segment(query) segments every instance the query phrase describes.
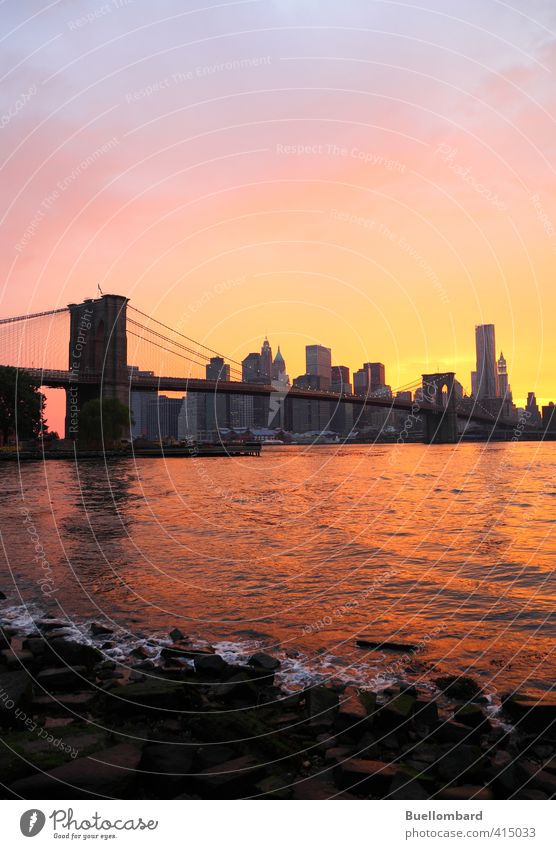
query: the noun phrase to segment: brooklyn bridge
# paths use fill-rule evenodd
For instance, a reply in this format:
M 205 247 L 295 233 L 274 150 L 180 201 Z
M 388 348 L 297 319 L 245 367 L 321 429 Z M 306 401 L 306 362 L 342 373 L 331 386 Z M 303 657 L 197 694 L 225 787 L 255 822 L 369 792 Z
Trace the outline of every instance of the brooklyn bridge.
M 24 370 L 43 387 L 61 388 L 66 391 L 66 438 L 72 438 L 71 413 L 93 398 L 116 398 L 129 407 L 132 392 L 180 392 L 231 394 L 260 397 L 269 400 L 277 391 L 275 386 L 243 381 L 240 363 L 188 336 L 179 328 L 173 328 L 160 322 L 133 306 L 126 296 L 107 294 L 97 298 L 47 311 L 0 319 L 0 364 Z M 454 372 L 423 374 L 403 389 L 416 391 L 415 400 L 380 397 L 289 387 L 283 398 L 285 421 L 289 420 L 294 404 L 302 402 L 319 402 L 329 405 L 330 417 L 348 405 L 396 411 L 424 419 L 423 438 L 426 443 L 456 443 L 464 423 L 477 423 L 493 435 L 514 430 L 515 422 L 465 399 L 457 392 Z M 218 354 L 230 364 L 230 380 L 206 380 L 202 374 L 209 359 Z

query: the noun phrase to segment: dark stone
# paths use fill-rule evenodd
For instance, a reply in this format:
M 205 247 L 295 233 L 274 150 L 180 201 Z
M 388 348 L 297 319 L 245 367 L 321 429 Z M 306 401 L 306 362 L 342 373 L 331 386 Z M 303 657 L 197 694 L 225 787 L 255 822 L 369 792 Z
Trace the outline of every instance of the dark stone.
M 472 728 L 480 728 L 483 733 L 491 729 L 490 723 L 488 719 L 485 715 L 480 705 L 474 704 L 467 704 L 457 709 L 453 716 L 456 722 L 460 723 Z
M 464 701 L 473 700 L 481 695 L 481 688 L 472 678 L 465 676 L 442 676 L 433 680 L 436 685 L 447 697 Z
M 429 727 L 434 727 L 438 722 L 438 708 L 436 700 L 432 699 L 425 699 L 421 698 L 416 700 L 414 707 L 414 718 L 417 725 L 421 725 Z
M 45 657 L 50 664 L 57 666 L 63 665 L 92 667 L 99 662 L 103 660 L 103 655 L 99 650 L 91 646 L 62 638 L 49 638 L 45 647 Z
M 72 760 L 48 772 L 39 773 L 15 782 L 11 785 L 11 790 L 23 799 L 38 799 L 53 800 L 64 798 L 69 791 L 72 799 L 95 799 L 108 797 L 119 798 L 136 798 L 133 789 L 133 782 L 141 754 L 140 750 L 130 744 L 121 744 L 105 750 L 97 752 L 92 756 L 83 757 Z
M 263 778 L 266 770 L 265 765 L 260 763 L 254 758 L 250 756 L 243 756 L 211 767 L 201 772 L 197 777 L 195 783 L 195 789 L 205 798 L 235 798 L 249 794 L 250 789 Z
M 373 760 L 361 759 L 352 759 L 339 764 L 335 771 L 336 779 L 339 787 L 344 790 L 348 789 L 357 794 L 370 794 L 381 799 L 388 794 L 393 778 L 398 774 L 398 769 L 395 765 Z
M 194 659 L 195 671 L 199 674 L 215 676 L 219 678 L 228 670 L 228 665 L 221 656 L 214 654 L 210 654 L 206 655 L 199 655 Z
M 113 629 L 104 625 L 94 622 L 90 626 L 90 631 L 93 636 L 108 635 L 113 633 Z
M 451 721 L 447 721 L 440 724 L 432 733 L 432 737 L 435 743 L 452 743 L 469 742 L 477 736 L 474 730 L 465 725 Z
M 4 650 L 0 653 L 5 664 L 9 670 L 13 670 L 15 671 L 24 668 L 33 671 L 38 668 L 38 660 L 35 655 L 28 651 L 18 651 L 13 648 Z
M 480 748 L 476 746 L 461 744 L 448 750 L 445 754 L 440 756 L 437 762 L 436 767 L 438 775 L 443 781 L 460 781 L 466 778 L 474 777 L 482 778 L 484 767 L 484 757 Z
M 548 693 L 537 699 L 531 696 L 514 693 L 505 697 L 502 702 L 503 711 L 520 729 L 538 734 L 544 733 L 551 728 L 556 734 L 556 694 Z
M 313 724 L 324 725 L 332 724 L 339 709 L 339 699 L 338 694 L 326 687 L 322 686 L 314 686 L 307 690 L 306 697 L 307 712 Z
M 195 771 L 200 772 L 220 764 L 233 760 L 236 755 L 234 749 L 226 745 L 211 745 L 209 746 L 203 746 L 197 750 L 194 763 Z
M 8 597 L 3 593 L 5 592 L 0 591 L 0 600 L 4 600 Z
M 89 683 L 86 679 L 87 669 L 83 666 L 45 669 L 38 673 L 36 677 L 37 684 L 48 692 L 53 692 L 57 690 L 76 689 L 81 689 Z
M 89 712 L 98 696 L 97 691 L 81 691 L 69 693 L 59 693 L 55 696 L 42 694 L 42 690 L 40 695 L 36 696 L 32 702 L 32 708 L 38 712 L 46 713 L 50 716 L 62 716 L 67 715 L 76 716 L 82 716 L 84 712 Z
M 130 656 L 141 659 L 147 659 L 151 657 L 146 647 L 142 646 L 134 647 L 130 652 Z
M 182 631 L 178 628 L 175 628 L 171 631 L 170 631 L 169 635 L 173 642 L 177 642 L 181 641 L 185 639 L 185 636 Z
M 163 797 L 169 794 L 176 795 L 187 783 L 191 772 L 197 744 L 169 743 L 157 743 L 151 742 L 144 745 L 138 769 L 140 780 L 144 785 L 154 790 L 158 798 Z
M 0 725 L 6 726 L 13 725 L 16 720 L 14 712 L 15 709 L 26 705 L 31 695 L 32 684 L 32 680 L 26 672 L 22 671 L 10 672 L 0 674 Z
M 436 798 L 446 800 L 463 800 L 486 801 L 494 799 L 492 791 L 487 787 L 472 785 L 462 785 L 460 786 L 448 787 L 444 788 L 434 796 Z
M 22 643 L 22 648 L 30 652 L 34 655 L 39 656 L 43 654 L 45 650 L 46 644 L 45 640 L 41 637 L 29 637 L 24 639 Z
M 125 714 L 129 712 L 140 712 L 145 709 L 168 710 L 175 710 L 183 707 L 187 689 L 182 683 L 157 679 L 143 682 L 117 686 L 107 696 L 109 708 Z
M 391 730 L 400 730 L 407 732 L 413 713 L 416 701 L 414 697 L 410 695 L 398 695 L 380 708 L 378 716 L 378 720 L 381 726 Z
M 253 655 L 249 660 L 249 665 L 261 669 L 268 671 L 274 671 L 279 668 L 281 664 L 279 660 L 265 653 L 260 652 Z
M 390 791 L 387 798 L 397 800 L 425 800 L 430 798 L 430 794 L 419 781 L 407 775 L 397 774 L 393 779 L 391 784 Z

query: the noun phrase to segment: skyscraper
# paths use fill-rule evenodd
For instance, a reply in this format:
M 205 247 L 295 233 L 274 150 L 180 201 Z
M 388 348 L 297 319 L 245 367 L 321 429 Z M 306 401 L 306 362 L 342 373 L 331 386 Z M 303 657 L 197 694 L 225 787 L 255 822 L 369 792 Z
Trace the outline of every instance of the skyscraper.
M 498 362 L 498 381 L 500 397 L 505 398 L 509 395 L 510 391 L 509 381 L 507 369 L 507 364 L 503 354 L 503 352 L 501 352 Z
M 242 362 L 242 378 L 243 382 L 252 383 L 256 383 L 265 382 L 261 375 L 261 354 L 252 351 Z
M 475 326 L 476 352 L 476 398 L 492 399 L 500 397 L 498 374 L 495 351 L 495 328 L 493 324 Z
M 272 364 L 272 380 L 282 383 L 289 383 L 289 378 L 286 372 L 286 363 L 280 350 L 280 346 L 278 347 L 277 353 Z
M 272 350 L 267 337 L 266 336 L 261 349 L 260 360 L 260 369 L 261 377 L 264 378 L 264 382 L 270 384 L 272 376 L 272 367 L 273 361 Z
M 351 394 L 350 371 L 348 367 L 340 365 L 334 365 L 331 370 L 331 387 L 332 391 L 340 393 Z
M 320 345 L 308 345 L 306 348 L 306 373 L 309 375 L 317 375 L 320 379 L 319 383 L 322 389 L 329 389 L 331 382 L 331 349 Z
M 364 363 L 363 368 L 369 371 L 370 392 L 375 392 L 380 391 L 385 385 L 385 366 L 381 363 L 376 362 L 374 363 Z
M 224 362 L 223 358 L 217 356 L 211 358 L 209 363 L 206 367 L 206 379 L 209 380 L 230 381 L 230 366 Z

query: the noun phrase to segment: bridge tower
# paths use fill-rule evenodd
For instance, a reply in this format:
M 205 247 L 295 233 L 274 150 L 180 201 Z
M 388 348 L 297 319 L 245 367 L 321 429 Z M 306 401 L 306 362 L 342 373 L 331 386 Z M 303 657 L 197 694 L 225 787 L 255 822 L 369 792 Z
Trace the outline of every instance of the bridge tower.
M 458 439 L 457 412 L 457 401 L 455 389 L 455 373 L 451 372 L 422 375 L 423 398 L 424 402 L 438 408 L 437 412 L 427 409 L 423 410 L 425 422 L 425 440 L 426 444 L 456 443 Z
M 124 404 L 129 405 L 129 382 L 127 356 L 126 316 L 128 299 L 124 296 L 108 294 L 96 299 L 87 299 L 81 304 L 69 304 L 70 318 L 69 362 L 70 382 L 66 392 L 66 411 L 65 432 L 66 438 L 78 439 L 80 409 L 88 401 L 95 398 L 117 398 Z

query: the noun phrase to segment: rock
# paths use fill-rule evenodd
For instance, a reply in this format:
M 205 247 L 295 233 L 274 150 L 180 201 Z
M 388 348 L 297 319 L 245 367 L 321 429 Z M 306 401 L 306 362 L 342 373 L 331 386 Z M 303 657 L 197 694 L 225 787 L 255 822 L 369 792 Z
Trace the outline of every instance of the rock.
M 84 666 L 67 667 L 59 668 L 45 669 L 38 673 L 36 677 L 37 684 L 48 692 L 52 692 L 57 690 L 76 689 L 81 689 L 90 683 L 86 680 L 87 670 Z
M 475 699 L 481 695 L 481 689 L 477 683 L 471 678 L 467 676 L 443 676 L 433 680 L 436 685 L 447 697 L 465 701 L 469 701 Z
M 150 742 L 146 744 L 143 749 L 138 769 L 140 782 L 154 790 L 158 798 L 175 795 L 186 785 L 191 771 L 197 743 L 190 745 L 177 742 L 167 744 Z
M 353 756 L 353 746 L 335 746 L 325 750 L 325 764 L 337 764 L 343 761 L 348 760 Z
M 324 801 L 332 799 L 348 800 L 357 798 L 347 793 L 340 792 L 336 786 L 332 781 L 318 777 L 311 777 L 296 780 L 293 785 L 293 796 L 294 800 L 308 800 L 312 801 L 317 800 Z
M 313 725 L 330 725 L 334 720 L 339 708 L 339 701 L 338 694 L 326 687 L 322 686 L 313 686 L 306 691 L 306 702 L 308 714 Z
M 264 777 L 266 769 L 265 765 L 260 763 L 253 757 L 246 755 L 214 766 L 202 771 L 196 778 L 195 785 L 196 792 L 201 792 L 203 798 L 232 798 L 250 794 L 250 788 Z
M 32 653 L 33 655 L 38 656 L 44 654 L 46 644 L 45 640 L 41 637 L 29 637 L 24 639 L 22 643 L 22 648 Z
M 0 600 L 6 600 L 7 596 L 3 593 L 5 592 L 0 591 Z
M 248 662 L 250 666 L 268 671 L 274 671 L 279 668 L 281 664 L 279 660 L 265 653 L 260 652 L 253 655 Z
M 378 716 L 378 720 L 381 726 L 393 730 L 402 730 L 407 732 L 414 709 L 416 700 L 412 695 L 398 695 L 380 708 Z
M 548 693 L 537 699 L 528 695 L 515 693 L 503 698 L 502 707 L 504 712 L 520 729 L 538 734 L 545 732 L 552 728 L 556 734 L 556 694 Z
M 133 783 L 136 769 L 140 761 L 141 753 L 139 749 L 129 744 L 121 744 L 88 756 L 72 760 L 48 772 L 40 773 L 14 782 L 9 789 L 24 799 L 37 799 L 52 800 L 65 798 L 69 791 L 72 799 L 90 799 L 110 797 L 123 799 L 136 797 L 133 791 Z
M 277 776 L 269 776 L 256 783 L 254 787 L 255 794 L 257 798 L 280 799 L 291 799 L 293 791 L 291 785 L 291 780 Z
M 63 665 L 92 667 L 103 659 L 102 653 L 97 649 L 91 646 L 62 638 L 49 638 L 45 648 L 45 657 L 50 664 L 57 666 Z
M 141 659 L 145 659 L 145 660 L 150 658 L 150 654 L 146 647 L 142 646 L 137 646 L 130 651 L 130 656 Z
M 451 721 L 445 721 L 433 730 L 431 739 L 436 743 L 450 743 L 470 742 L 476 735 L 474 730 L 465 725 Z
M 361 723 L 367 719 L 367 710 L 359 696 L 357 689 L 353 687 L 348 687 L 340 697 L 339 702 L 338 718 L 342 725 L 352 725 L 356 723 Z
M 425 800 L 430 798 L 430 794 L 419 781 L 407 775 L 398 774 L 393 779 L 387 798 L 397 800 Z
M 425 726 L 430 728 L 436 726 L 438 722 L 438 708 L 436 700 L 420 698 L 415 701 L 414 708 L 414 718 L 417 725 Z
M 436 794 L 434 798 L 448 800 L 463 800 L 486 801 L 494 799 L 492 791 L 488 787 L 469 785 L 456 786 L 444 788 Z
M 456 722 L 463 724 L 471 728 L 479 728 L 483 734 L 489 731 L 491 727 L 489 721 L 480 705 L 474 704 L 466 704 L 456 710 L 454 714 L 454 718 Z
M 50 716 L 59 716 L 68 714 L 79 717 L 90 710 L 98 696 L 95 691 L 79 691 L 68 693 L 59 693 L 55 696 L 42 694 L 35 697 L 32 702 L 32 707 L 34 711 L 47 713 Z
M 216 676 L 218 679 L 229 669 L 228 665 L 221 656 L 214 654 L 198 655 L 194 661 L 195 671 L 199 674 Z
M 35 655 L 28 651 L 17 651 L 13 648 L 3 650 L 0 655 L 8 669 L 17 671 L 23 667 L 26 669 L 35 670 L 38 666 L 38 660 Z
M 370 794 L 381 799 L 388 794 L 393 778 L 398 774 L 398 767 L 392 764 L 379 761 L 363 759 L 352 759 L 339 764 L 336 768 L 335 773 L 338 786 L 342 789 L 348 789 L 360 795 L 365 794 Z
M 185 639 L 185 635 L 183 633 L 180 629 L 176 627 L 171 631 L 170 631 L 169 635 L 173 642 L 177 642 L 182 641 Z
M 417 650 L 417 646 L 408 643 L 404 643 L 384 641 L 376 641 L 365 638 L 358 638 L 356 641 L 356 645 L 360 648 L 377 649 L 387 651 L 414 652 Z
M 539 765 L 531 762 L 520 762 L 518 765 L 519 774 L 523 779 L 523 785 L 530 789 L 538 790 L 547 794 L 548 797 L 553 798 L 556 796 L 556 775 L 550 772 L 541 769 Z
M 93 636 L 108 635 L 114 633 L 113 629 L 105 625 L 94 622 L 90 626 L 90 631 Z
M 473 776 L 482 777 L 484 766 L 484 757 L 480 748 L 476 746 L 461 744 L 450 749 L 444 754 L 439 757 L 436 766 L 437 773 L 441 780 L 453 782 L 462 780 L 464 777 L 468 778 Z
M 109 709 L 125 714 L 131 712 L 137 713 L 146 709 L 167 710 L 176 710 L 183 707 L 187 689 L 183 683 L 158 679 L 143 682 L 117 686 L 107 696 Z
M 194 763 L 195 771 L 200 772 L 220 764 L 231 761 L 236 757 L 236 753 L 232 747 L 225 745 L 213 745 L 209 746 L 203 746 L 197 750 Z
M 15 708 L 24 707 L 30 699 L 32 686 L 32 680 L 26 672 L 22 671 L 14 671 L 0 674 L 0 725 L 5 726 L 13 725 L 17 720 L 14 713 Z
M 167 659 L 173 659 L 177 657 L 184 657 L 193 660 L 201 656 L 209 656 L 215 654 L 215 650 L 211 647 L 201 648 L 194 648 L 187 643 L 176 643 L 170 647 L 167 646 L 161 649 L 161 657 Z

